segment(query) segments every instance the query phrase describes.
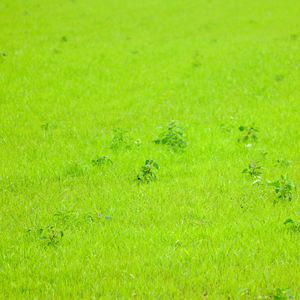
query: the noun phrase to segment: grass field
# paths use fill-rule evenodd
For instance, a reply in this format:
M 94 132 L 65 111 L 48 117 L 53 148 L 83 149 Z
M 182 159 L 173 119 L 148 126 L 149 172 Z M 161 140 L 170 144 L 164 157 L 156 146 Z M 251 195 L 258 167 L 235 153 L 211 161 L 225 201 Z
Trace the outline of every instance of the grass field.
M 0 9 L 0 299 L 300 299 L 300 216 L 299 193 L 296 188 L 300 183 L 299 165 L 300 161 L 300 2 L 295 0 L 189 0 L 185 1 L 169 0 L 97 0 L 0 0 Z M 145 160 L 152 160 L 160 166 L 158 170 L 148 162 L 145 166 Z M 168 124 L 175 124 L 168 131 Z

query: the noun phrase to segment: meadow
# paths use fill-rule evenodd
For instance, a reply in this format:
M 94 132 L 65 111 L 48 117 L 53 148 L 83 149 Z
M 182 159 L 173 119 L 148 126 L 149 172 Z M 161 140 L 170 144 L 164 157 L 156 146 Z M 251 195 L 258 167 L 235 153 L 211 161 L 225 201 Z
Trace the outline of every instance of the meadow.
M 142 0 L 0 0 L 0 299 L 300 299 L 300 207 L 299 203 L 300 121 L 300 2 L 293 0 Z

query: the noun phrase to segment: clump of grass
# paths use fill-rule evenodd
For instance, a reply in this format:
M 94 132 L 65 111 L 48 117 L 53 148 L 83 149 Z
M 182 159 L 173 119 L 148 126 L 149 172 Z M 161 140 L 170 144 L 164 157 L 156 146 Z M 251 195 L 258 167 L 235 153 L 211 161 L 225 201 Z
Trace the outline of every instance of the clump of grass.
M 95 166 L 99 167 L 107 165 L 111 165 L 112 163 L 112 161 L 109 156 L 99 156 L 101 157 L 96 158 L 98 159 L 92 160 L 92 164 Z
M 148 183 L 157 179 L 157 173 L 159 169 L 159 165 L 153 160 L 146 160 L 144 165 L 141 167 L 140 171 L 137 176 L 137 180 L 140 182 L 143 182 Z
M 275 79 L 278 83 L 279 82 L 283 81 L 284 77 L 285 76 L 281 74 L 277 74 L 276 76 L 275 74 Z
M 72 162 L 68 164 L 64 171 L 64 176 L 67 177 L 76 177 L 83 176 L 85 172 L 85 170 L 83 166 L 78 162 Z
M 293 197 L 293 192 L 296 188 L 293 182 L 290 181 L 287 177 L 288 176 L 281 175 L 281 177 L 277 180 L 270 182 L 268 182 L 268 185 L 274 188 L 274 190 L 277 196 L 278 201 L 279 200 L 279 199 L 291 201 Z M 277 201 L 273 201 L 276 202 L 278 202 Z
M 46 131 L 49 129 L 49 123 L 45 123 L 41 125 L 41 128 Z
M 168 124 L 167 128 L 164 129 L 156 140 L 153 141 L 156 142 L 154 143 L 168 146 L 174 151 L 182 150 L 186 148 L 187 144 L 185 135 L 183 127 L 179 126 L 176 121 L 172 121 Z
M 63 208 L 54 213 L 53 217 L 51 219 L 50 224 L 53 224 L 54 226 L 62 229 L 65 230 L 69 228 L 74 228 L 81 225 L 81 220 L 79 212 Z
M 225 133 L 229 133 L 232 132 L 232 131 L 234 127 L 230 124 L 221 123 L 219 126 L 220 130 Z
M 246 126 L 241 126 L 238 128 L 241 133 L 241 135 L 238 140 L 238 142 L 249 143 L 258 141 L 257 140 L 257 134 L 259 131 L 257 127 L 253 126 L 248 127 Z
M 292 41 L 296 41 L 298 39 L 298 35 L 296 34 L 291 34 L 290 38 Z
M 63 224 L 67 223 L 74 217 L 75 213 L 71 210 L 62 209 L 54 213 L 53 217 L 55 220 L 55 221 Z

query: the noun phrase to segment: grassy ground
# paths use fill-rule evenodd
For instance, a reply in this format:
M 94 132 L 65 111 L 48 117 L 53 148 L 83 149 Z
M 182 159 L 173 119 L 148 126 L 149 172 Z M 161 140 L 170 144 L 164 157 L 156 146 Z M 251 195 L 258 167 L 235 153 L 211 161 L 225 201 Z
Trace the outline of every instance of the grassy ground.
M 288 219 L 299 220 L 299 192 L 292 190 L 293 200 L 278 199 L 274 189 L 266 184 L 285 174 L 296 186 L 300 184 L 299 165 L 300 85 L 300 2 L 293 0 L 222 0 L 201 1 L 65 0 L 41 1 L 1 0 L 0 5 L 0 224 L 0 295 L 2 299 L 125 299 L 129 298 L 146 299 L 287 299 L 288 295 L 300 299 L 300 261 L 299 244 L 300 230 L 296 223 L 283 224 Z M 165 145 L 157 145 L 153 141 L 171 120 L 176 120 L 184 129 L 187 146 L 184 151 L 174 151 Z M 155 160 L 160 168 L 155 182 L 140 184 L 134 179 L 147 158 Z M 242 172 L 253 159 L 263 167 L 261 184 L 251 184 L 256 178 Z M 259 129 L 256 141 L 237 141 L 246 133 L 237 128 L 253 125 Z M 124 142 L 119 135 L 120 147 L 111 147 L 115 127 L 127 132 Z M 92 161 L 103 155 L 108 155 L 113 163 L 95 167 Z

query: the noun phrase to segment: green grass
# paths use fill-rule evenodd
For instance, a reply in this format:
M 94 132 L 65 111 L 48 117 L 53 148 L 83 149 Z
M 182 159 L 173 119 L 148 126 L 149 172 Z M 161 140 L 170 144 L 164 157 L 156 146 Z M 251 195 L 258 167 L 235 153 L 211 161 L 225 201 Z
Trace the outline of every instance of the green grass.
M 289 218 L 296 219 L 299 209 L 299 192 L 293 191 L 293 201 L 277 200 L 274 189 L 266 185 L 253 185 L 250 176 L 242 173 L 252 160 L 259 159 L 264 151 L 268 153 L 261 163 L 263 180 L 276 181 L 283 173 L 299 187 L 300 138 L 300 2 L 293 0 L 210 0 L 165 1 L 69 0 L 38 1 L 2 0 L 0 4 L 0 156 L 0 295 L 1 299 L 172 299 L 286 299 L 275 289 L 289 289 L 288 293 L 296 299 L 300 298 L 300 232 L 292 231 L 283 223 Z M 165 145 L 158 145 L 153 142 L 170 120 L 176 120 L 185 130 L 187 145 L 186 150 L 173 152 Z M 160 165 L 156 181 L 138 184 L 135 178 L 147 159 L 152 159 Z M 237 141 L 241 134 L 238 127 L 254 125 L 259 129 L 257 141 L 250 148 Z M 129 148 L 111 149 L 111 141 L 115 127 L 127 131 Z M 109 156 L 112 162 L 97 167 L 91 162 L 101 156 Z M 277 159 L 291 160 L 290 166 L 277 166 Z M 140 139 L 139 147 L 133 142 Z

